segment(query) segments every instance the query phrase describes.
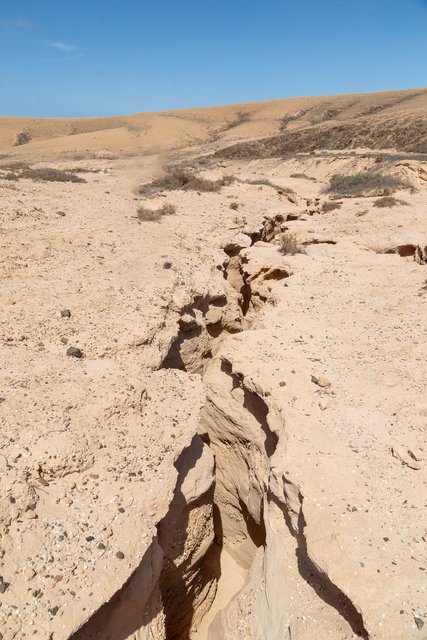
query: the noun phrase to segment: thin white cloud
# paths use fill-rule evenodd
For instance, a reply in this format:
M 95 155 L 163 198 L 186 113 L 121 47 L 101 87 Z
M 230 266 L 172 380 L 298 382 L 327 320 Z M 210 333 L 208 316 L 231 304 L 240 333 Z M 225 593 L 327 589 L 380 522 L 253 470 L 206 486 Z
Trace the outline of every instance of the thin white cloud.
M 68 53 L 73 52 L 75 51 L 76 47 L 60 41 L 56 42 L 48 43 L 49 46 Z
M 17 18 L 15 19 L 0 19 L 0 27 L 5 27 L 26 28 L 31 27 L 33 23 L 29 20 L 24 18 Z

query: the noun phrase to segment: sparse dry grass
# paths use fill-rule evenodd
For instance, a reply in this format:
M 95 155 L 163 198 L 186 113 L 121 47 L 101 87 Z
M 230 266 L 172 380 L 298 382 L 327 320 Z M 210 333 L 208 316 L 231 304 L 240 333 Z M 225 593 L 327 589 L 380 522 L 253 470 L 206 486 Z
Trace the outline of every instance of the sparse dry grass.
M 300 244 L 295 233 L 288 232 L 284 232 L 280 238 L 280 252 L 285 255 L 294 255 L 300 253 L 304 253 L 304 249 Z
M 388 196 L 400 189 L 406 189 L 413 190 L 413 187 L 407 182 L 398 177 L 382 174 L 378 172 L 361 172 L 352 175 L 336 174 L 331 177 L 329 186 L 325 190 L 326 193 L 332 194 L 336 197 L 359 197 L 376 195 L 379 196 Z
M 160 208 L 156 209 L 152 209 L 145 207 L 139 207 L 137 212 L 137 216 L 140 221 L 155 222 L 159 222 L 161 218 L 167 215 L 173 215 L 176 211 L 176 206 L 166 203 Z
M 235 179 L 231 176 L 227 176 L 215 181 L 209 180 L 185 170 L 177 169 L 169 172 L 163 177 L 159 178 L 148 184 L 141 185 L 138 190 L 138 194 L 144 196 L 152 196 L 160 191 L 173 190 L 179 190 L 205 192 L 218 192 L 224 186 L 230 184 Z

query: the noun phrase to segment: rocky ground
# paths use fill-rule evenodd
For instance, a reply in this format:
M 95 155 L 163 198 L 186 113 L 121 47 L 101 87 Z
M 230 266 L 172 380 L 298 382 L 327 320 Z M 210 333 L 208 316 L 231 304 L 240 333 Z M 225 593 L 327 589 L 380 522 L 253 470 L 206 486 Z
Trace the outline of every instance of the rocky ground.
M 0 636 L 6 640 L 35 637 L 44 640 L 207 639 L 211 640 L 424 639 L 427 634 L 426 423 L 426 263 L 427 159 L 409 151 L 318 150 L 279 157 L 246 157 L 222 151 L 230 131 L 224 130 L 221 141 L 215 135 L 167 152 L 162 148 L 141 154 L 105 150 L 103 137 L 83 139 L 91 149 L 78 157 L 67 148 L 53 150 L 53 139 L 7 150 L 0 163 L 2 314 L 0 328 L 0 462 L 2 470 L 0 513 Z M 332 175 L 377 171 L 407 180 L 415 189 L 396 191 L 396 206 L 378 208 L 375 195 L 339 199 L 340 208 L 325 211 L 324 202 L 334 202 L 324 191 Z M 159 189 L 147 200 L 137 188 L 164 173 L 165 161 L 213 181 L 229 175 L 233 180 L 216 191 Z M 35 168 L 53 167 L 81 177 L 84 182 L 44 182 L 21 176 L 17 161 Z M 155 210 L 167 203 L 176 211 L 151 222 L 137 209 Z M 298 253 L 282 253 L 283 235 L 295 234 Z

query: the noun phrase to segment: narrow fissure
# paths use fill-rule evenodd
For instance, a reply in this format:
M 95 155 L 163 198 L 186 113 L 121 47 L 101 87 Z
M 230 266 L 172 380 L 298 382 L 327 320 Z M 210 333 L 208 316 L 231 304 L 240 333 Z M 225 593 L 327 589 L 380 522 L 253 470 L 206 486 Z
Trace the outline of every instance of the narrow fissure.
M 296 524 L 293 522 L 286 504 L 282 503 L 270 492 L 268 492 L 268 500 L 273 501 L 283 514 L 287 526 L 292 536 L 296 539 L 297 543 L 296 555 L 299 573 L 304 580 L 316 593 L 319 598 L 332 607 L 346 620 L 355 634 L 364 640 L 368 640 L 369 636 L 364 626 L 363 620 L 362 616 L 348 597 L 331 580 L 311 559 L 307 547 L 307 542 L 304 533 L 306 524 L 302 508 L 298 514 Z M 299 492 L 299 500 L 302 507 L 302 497 Z
M 269 426 L 269 406 L 262 397 L 247 387 L 242 375 L 233 371 L 233 365 L 224 358 L 218 362 L 219 388 L 213 389 L 209 380 L 204 379 L 208 394 L 200 426 L 200 432 L 175 463 L 178 474 L 177 484 L 167 515 L 157 524 L 157 533 L 136 571 L 108 603 L 104 604 L 70 640 L 114 640 L 160 638 L 168 640 L 205 640 L 209 626 L 242 589 L 258 550 L 266 547 L 267 535 L 264 517 L 264 501 L 275 502 L 280 509 L 289 531 L 298 543 L 296 554 L 300 575 L 324 602 L 334 607 L 349 624 L 355 634 L 364 639 L 368 638 L 361 615 L 350 600 L 310 559 L 304 534 L 305 523 L 302 508 L 295 528 L 285 505 L 269 491 L 267 483 L 271 462 L 280 438 Z M 177 334 L 162 362 L 161 368 L 182 370 L 204 376 L 209 362 L 216 366 L 215 355 L 223 335 L 244 330 L 242 322 L 252 306 L 251 284 L 243 265 L 242 258 L 239 252 L 231 256 L 222 276 L 238 294 L 239 320 L 232 326 L 219 313 L 227 310 L 230 302 L 226 296 L 212 300 L 208 297 L 199 297 L 182 310 Z M 181 490 L 187 476 L 206 452 L 214 459 L 214 472 L 211 486 L 190 503 Z M 279 215 L 264 222 L 259 232 L 253 234 L 252 242 L 259 240 L 270 242 L 283 228 L 284 217 Z M 231 587 L 224 589 L 223 584 L 228 581 Z M 246 419 L 251 426 L 246 432 Z M 227 407 L 231 397 L 233 406 Z M 238 483 L 236 477 L 245 478 Z

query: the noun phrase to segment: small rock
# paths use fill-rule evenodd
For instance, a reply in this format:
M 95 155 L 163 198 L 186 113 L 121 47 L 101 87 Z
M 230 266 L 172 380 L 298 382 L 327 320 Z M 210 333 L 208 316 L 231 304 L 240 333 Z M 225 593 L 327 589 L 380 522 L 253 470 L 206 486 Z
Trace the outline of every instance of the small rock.
M 1 396 L 0 397 L 0 403 L 4 402 L 5 401 L 5 397 Z
M 62 309 L 60 313 L 61 313 L 61 317 L 68 318 L 72 317 L 71 316 L 71 311 L 69 309 L 63 308 L 65 309 Z
M 404 465 L 414 470 L 420 470 L 422 467 L 420 463 L 414 460 L 414 458 L 410 455 L 409 450 L 405 450 L 405 448 L 401 447 L 392 447 L 391 451 L 394 458 L 398 459 Z
M 57 606 L 53 607 L 49 609 L 49 613 L 53 616 L 54 616 L 58 613 L 59 609 L 59 608 L 60 607 Z
M 99 550 L 105 550 L 106 548 L 106 547 L 103 543 L 99 543 L 97 546 Z
M 281 381 L 280 383 L 279 381 L 279 386 L 282 387 L 286 386 L 286 382 L 285 381 Z
M 172 263 L 170 262 L 166 262 L 163 264 L 163 268 L 166 269 L 171 269 L 172 267 Z
M 123 552 L 119 551 L 116 553 L 116 557 L 121 560 L 125 557 Z
M 77 358 L 81 358 L 83 357 L 83 353 L 82 352 L 79 348 L 71 346 L 71 347 L 68 348 L 65 355 Z
M 2 576 L 0 576 L 0 594 L 4 594 L 10 585 L 11 584 L 5 581 L 4 580 Z
M 86 539 L 87 542 L 91 542 L 95 539 L 94 536 L 87 536 Z
M 315 384 L 322 388 L 326 388 L 331 386 L 331 383 L 326 377 L 322 376 L 317 377 L 317 376 L 312 375 L 311 377 L 311 381 Z
M 420 617 L 416 616 L 415 615 L 414 620 L 416 625 L 419 630 L 423 628 L 424 624 L 424 622 Z
M 27 568 L 24 572 L 24 574 L 23 574 L 26 579 L 29 580 L 33 579 L 35 577 L 36 573 L 33 568 Z

